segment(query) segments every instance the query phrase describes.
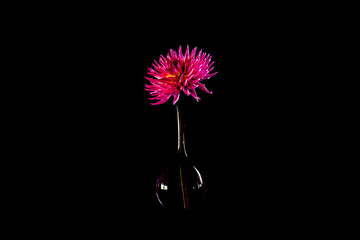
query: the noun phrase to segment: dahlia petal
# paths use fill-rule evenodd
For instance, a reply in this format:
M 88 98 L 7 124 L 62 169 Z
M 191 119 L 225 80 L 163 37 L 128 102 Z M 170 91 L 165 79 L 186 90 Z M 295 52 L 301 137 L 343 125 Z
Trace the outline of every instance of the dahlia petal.
M 157 96 L 156 97 L 152 97 L 148 99 L 150 100 L 159 100 L 159 97 Z
M 161 74 L 156 72 L 148 72 L 148 74 L 157 78 L 160 77 Z
M 178 57 L 180 61 L 184 61 L 184 56 L 183 58 L 182 50 L 181 46 L 179 46 L 178 55 Z
M 197 51 L 197 47 L 196 47 L 192 50 L 190 58 L 193 59 L 195 59 L 196 51 Z
M 156 79 L 154 79 L 146 77 L 147 81 L 148 80 L 153 84 L 157 85 L 161 85 L 162 83 L 162 82 Z
M 174 95 L 173 105 L 175 105 L 179 99 L 180 95 L 180 93 Z
M 202 54 L 202 49 L 201 49 L 198 54 L 196 58 L 196 61 L 199 61 Z
M 184 63 L 183 67 L 182 71 L 183 69 L 182 73 L 183 75 L 187 75 L 188 69 L 189 67 L 186 63 L 185 65 Z
M 172 67 L 171 70 L 174 75 L 179 75 L 180 74 L 179 70 L 175 67 Z
M 214 60 L 213 62 L 207 67 L 210 67 L 214 64 Z
M 209 53 L 204 60 L 204 65 L 208 65 L 211 59 L 211 57 Z
M 196 92 L 196 90 L 194 89 L 190 89 L 189 91 L 191 95 L 195 98 L 198 103 L 200 99 L 197 95 Z
M 171 49 L 172 53 L 172 57 L 176 59 L 178 58 L 176 51 L 175 51 Z
M 154 85 L 151 85 L 145 84 L 145 86 L 147 89 L 145 90 L 149 90 L 147 91 L 152 90 L 154 89 Z
M 151 68 L 148 68 L 148 71 L 151 72 L 155 72 L 155 70 Z
M 154 68 L 155 69 L 150 68 L 149 71 L 150 72 L 156 72 L 160 74 L 162 73 L 162 68 L 156 67 L 155 64 L 153 64 Z
M 190 95 L 189 89 L 188 89 L 183 86 L 181 86 L 180 89 L 181 90 L 188 96 Z
M 171 60 L 171 58 L 169 52 L 166 56 L 167 59 L 170 60 Z
M 171 58 L 174 58 L 174 52 L 171 48 L 170 50 Z
M 208 74 L 206 77 L 206 79 L 208 79 L 217 74 L 219 72 L 214 72 L 216 73 Z
M 153 73 L 149 72 L 148 74 L 156 78 L 157 79 L 161 79 L 162 78 L 161 74 L 157 73 Z
M 166 68 L 166 64 L 167 66 L 166 61 L 166 60 L 164 56 L 162 55 L 160 55 L 159 61 L 162 67 L 165 68 Z
M 155 63 L 157 68 L 161 68 L 161 67 L 155 59 L 154 61 Z M 153 63 L 153 65 L 154 65 L 154 64 Z
M 198 88 L 206 92 L 207 93 L 212 94 L 212 92 L 207 89 L 204 84 L 200 84 L 199 83 Z
M 198 84 L 190 83 L 192 84 L 187 87 L 190 89 L 194 89 L 198 87 Z
M 178 78 L 177 77 L 167 76 L 166 75 L 166 79 L 171 81 L 175 83 L 176 83 L 176 82 Z
M 191 75 L 193 73 L 194 69 L 193 67 L 191 70 L 187 75 Z
M 203 62 L 205 58 L 206 54 L 207 53 L 202 53 L 200 60 L 200 62 Z
M 189 58 L 189 45 L 187 45 L 187 47 L 185 55 L 185 60 L 186 62 Z
M 199 80 L 201 77 L 201 70 L 198 70 L 196 74 L 194 74 L 193 79 L 195 80 Z
M 157 105 L 165 103 L 171 96 L 172 95 L 166 95 L 162 97 L 161 100 L 155 103 L 150 103 L 153 105 Z M 151 99 L 154 100 L 156 99 Z
M 202 62 L 203 66 L 206 67 L 208 66 L 207 61 L 208 60 L 206 55 Z

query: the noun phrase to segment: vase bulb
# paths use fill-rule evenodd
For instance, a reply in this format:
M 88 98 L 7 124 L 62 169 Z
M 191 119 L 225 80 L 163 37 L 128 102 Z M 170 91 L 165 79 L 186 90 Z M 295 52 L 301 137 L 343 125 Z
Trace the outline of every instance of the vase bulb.
M 163 172 L 160 176 L 157 181 L 156 188 L 156 192 L 157 198 L 159 202 L 162 207 L 178 209 L 189 209 L 198 208 L 202 206 L 205 199 L 206 193 L 206 189 L 202 178 L 200 173 L 197 168 L 190 164 L 179 163 L 171 166 Z

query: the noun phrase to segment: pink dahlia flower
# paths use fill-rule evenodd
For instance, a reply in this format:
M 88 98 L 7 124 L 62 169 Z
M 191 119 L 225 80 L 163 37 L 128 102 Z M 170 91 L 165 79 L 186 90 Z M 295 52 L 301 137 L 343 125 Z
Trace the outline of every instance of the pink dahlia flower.
M 178 53 L 170 49 L 170 54 L 169 52 L 165 58 L 163 55 L 160 56 L 159 63 L 155 61 L 152 65 L 155 68 L 148 68 L 149 72 L 147 74 L 153 76 L 151 77 L 144 76 L 152 84 L 145 84 L 146 89 L 154 97 L 148 98 L 151 100 L 158 100 L 160 101 L 150 104 L 157 105 L 165 103 L 171 96 L 174 96 L 173 103 L 174 105 L 178 101 L 182 90 L 187 96 L 192 95 L 198 102 L 200 99 L 196 93 L 196 89 L 198 88 L 208 93 L 212 94 L 205 86 L 202 82 L 203 80 L 208 79 L 217 73 L 210 73 L 213 69 L 214 62 L 211 63 L 211 58 L 210 54 L 203 53 L 201 49 L 196 57 L 196 46 L 189 54 L 189 47 L 188 45 L 184 56 L 180 45 Z

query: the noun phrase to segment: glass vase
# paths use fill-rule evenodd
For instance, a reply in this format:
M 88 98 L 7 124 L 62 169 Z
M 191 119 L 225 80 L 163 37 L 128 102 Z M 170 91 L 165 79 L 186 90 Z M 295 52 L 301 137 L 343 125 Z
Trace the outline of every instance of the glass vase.
M 197 209 L 203 207 L 206 194 L 206 189 L 201 175 L 197 168 L 193 164 L 192 160 L 188 157 L 185 146 L 185 128 L 184 113 L 183 115 L 184 107 L 180 100 L 175 106 L 177 116 L 178 136 L 178 144 L 176 157 L 173 162 L 158 178 L 156 184 L 156 195 L 159 203 L 163 208 L 178 209 Z

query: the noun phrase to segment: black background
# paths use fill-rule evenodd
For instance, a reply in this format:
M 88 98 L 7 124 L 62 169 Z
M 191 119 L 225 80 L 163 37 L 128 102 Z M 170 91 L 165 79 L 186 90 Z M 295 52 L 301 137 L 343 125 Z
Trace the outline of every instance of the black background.
M 313 152 L 316 147 L 316 110 L 310 88 L 315 87 L 304 70 L 306 63 L 306 52 L 298 41 L 283 40 L 284 36 L 272 31 L 266 34 L 247 37 L 229 38 L 225 40 L 177 40 L 160 42 L 147 47 L 144 63 L 150 65 L 152 58 L 158 58 L 154 49 L 158 49 L 158 53 L 165 54 L 169 48 L 177 49 L 178 45 L 194 47 L 196 46 L 212 54 L 215 62 L 215 71 L 220 72 L 206 82 L 207 88 L 214 92 L 211 96 L 198 90 L 201 99 L 199 103 L 189 97 L 181 96 L 186 99 L 187 126 L 186 139 L 188 152 L 199 168 L 208 186 L 207 213 L 214 213 L 237 216 L 241 214 L 243 218 L 278 219 L 284 220 L 296 216 L 309 207 L 311 195 L 304 194 L 304 190 L 309 191 L 308 180 L 316 167 Z M 170 101 L 162 106 L 151 106 L 148 93 L 144 92 L 143 143 L 147 159 L 139 165 L 146 166 L 148 203 L 148 208 L 156 208 L 156 202 L 153 193 L 156 178 L 171 160 L 176 147 L 176 117 L 174 109 Z M 303 79 L 308 78 L 309 82 Z
M 158 206 L 155 195 L 155 185 L 157 177 L 173 160 L 177 144 L 176 113 L 171 101 L 159 106 L 150 106 L 149 93 L 144 90 L 145 76 L 153 61 L 170 49 L 178 49 L 180 44 L 184 50 L 188 44 L 191 49 L 197 47 L 212 55 L 217 75 L 206 81 L 206 85 L 213 95 L 198 91 L 200 102 L 184 95 L 180 96 L 186 103 L 187 128 L 186 137 L 187 150 L 202 174 L 208 190 L 205 214 L 240 216 L 253 219 L 293 218 L 308 207 L 311 195 L 303 194 L 314 167 L 312 149 L 316 147 L 315 117 L 316 107 L 310 103 L 312 83 L 304 70 L 307 57 L 297 42 L 281 42 L 282 37 L 274 35 L 275 40 L 261 40 L 267 36 L 243 37 L 239 36 L 222 40 L 171 39 L 151 41 L 146 39 L 122 43 L 117 46 L 117 42 L 102 41 L 103 47 L 81 56 L 80 61 L 85 60 L 79 67 L 87 74 L 73 82 L 74 75 L 68 83 L 73 86 L 71 97 L 64 96 L 64 101 L 67 105 L 65 117 L 59 127 L 66 132 L 62 144 L 66 151 L 64 164 L 71 176 L 68 183 L 74 197 L 70 193 L 69 198 L 80 200 L 76 204 L 70 203 L 75 209 L 92 209 L 100 214 L 113 212 L 134 211 L 134 216 L 169 214 Z
M 319 202 L 315 200 L 322 183 L 315 180 L 324 159 L 319 158 L 324 147 L 320 139 L 324 136 L 324 123 L 321 116 L 325 103 L 319 94 L 322 84 L 313 70 L 317 64 L 317 50 L 321 43 L 316 40 L 313 35 L 303 31 L 296 22 L 258 20 L 241 16 L 237 21 L 229 20 L 232 24 L 228 30 L 222 22 L 209 28 L 194 28 L 185 33 L 179 25 L 159 28 L 145 22 L 128 30 L 126 24 L 116 29 L 113 25 L 77 22 L 63 34 L 55 35 L 56 41 L 51 47 L 56 49 L 57 61 L 50 64 L 53 68 L 50 72 L 54 79 L 50 86 L 52 90 L 46 92 L 53 101 L 43 104 L 48 111 L 41 121 L 45 126 L 42 148 L 48 149 L 45 155 L 54 159 L 50 165 L 49 177 L 56 179 L 56 184 L 50 186 L 54 193 L 49 198 L 57 201 L 52 207 L 66 217 L 64 221 L 116 225 L 125 220 L 135 226 L 152 225 L 170 224 L 171 220 L 179 219 L 193 224 L 205 223 L 205 227 L 216 226 L 220 220 L 228 223 L 241 224 L 243 228 L 274 225 L 292 227 L 315 219 Z M 180 44 L 185 51 L 187 44 L 191 49 L 196 47 L 212 55 L 215 68 L 218 74 L 204 82 L 213 95 L 198 90 L 199 104 L 192 97 L 180 96 L 186 103 L 186 145 L 188 153 L 202 174 L 208 190 L 207 202 L 201 211 L 173 212 L 160 208 L 155 197 L 155 180 L 174 158 L 177 145 L 176 113 L 171 101 L 159 106 L 150 106 L 149 93 L 144 90 L 145 76 L 154 59 L 158 59 L 161 54 L 166 55 L 170 48 L 177 50 Z

